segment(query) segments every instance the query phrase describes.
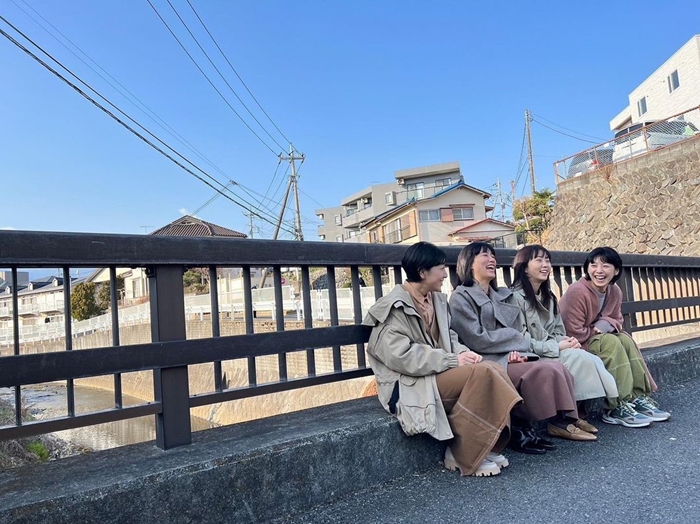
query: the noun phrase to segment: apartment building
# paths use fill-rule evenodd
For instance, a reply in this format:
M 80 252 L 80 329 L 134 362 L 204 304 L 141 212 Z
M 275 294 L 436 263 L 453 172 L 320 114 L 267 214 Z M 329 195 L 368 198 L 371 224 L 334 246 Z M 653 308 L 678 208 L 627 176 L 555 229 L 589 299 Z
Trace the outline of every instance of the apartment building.
M 325 222 L 319 229 L 320 239 L 330 241 L 368 243 L 372 242 L 391 243 L 412 243 L 422 240 L 441 245 L 467 242 L 471 239 L 494 240 L 506 237 L 515 239 L 513 226 L 488 219 L 486 214 L 494 209 L 485 202 L 492 195 L 464 183 L 458 161 L 435 165 L 401 170 L 394 173 L 395 182 L 371 186 L 342 200 L 341 206 L 316 210 L 316 215 Z M 469 232 L 470 226 L 480 224 L 475 230 Z M 509 247 L 511 242 L 501 240 L 502 244 L 508 243 Z
M 629 94 L 629 105 L 610 121 L 610 129 L 616 132 L 637 123 L 648 122 L 665 119 L 700 105 L 700 35 L 695 35 L 645 80 Z M 700 128 L 700 121 L 693 123 Z M 687 120 L 693 119 L 692 114 Z
M 13 305 L 13 294 L 17 294 L 18 312 L 18 322 L 20 327 L 33 326 L 53 322 L 63 322 L 64 316 L 64 286 L 63 277 L 57 276 L 48 276 L 29 281 L 29 272 L 17 271 L 17 283 L 13 283 L 11 271 L 0 271 L 0 329 L 12 329 Z

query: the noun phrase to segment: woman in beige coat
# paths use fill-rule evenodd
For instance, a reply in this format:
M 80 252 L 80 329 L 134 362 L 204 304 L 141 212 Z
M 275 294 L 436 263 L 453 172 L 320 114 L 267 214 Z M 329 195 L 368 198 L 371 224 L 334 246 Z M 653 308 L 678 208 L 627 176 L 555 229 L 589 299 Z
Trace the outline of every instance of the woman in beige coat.
M 436 439 L 449 441 L 445 456 L 445 466 L 449 469 L 459 469 L 463 475 L 487 476 L 499 474 L 500 468 L 508 465 L 507 459 L 499 453 L 509 440 L 510 409 L 522 400 L 502 368 L 492 363 L 482 362 L 482 357 L 458 342 L 456 335 L 449 329 L 450 319 L 446 296 L 439 291 L 446 276 L 444 252 L 432 244 L 419 242 L 408 249 L 401 263 L 408 279 L 371 307 L 363 323 L 373 327 L 367 349 L 369 362 L 376 376 L 379 399 L 386 410 L 396 416 L 406 434 L 428 433 Z

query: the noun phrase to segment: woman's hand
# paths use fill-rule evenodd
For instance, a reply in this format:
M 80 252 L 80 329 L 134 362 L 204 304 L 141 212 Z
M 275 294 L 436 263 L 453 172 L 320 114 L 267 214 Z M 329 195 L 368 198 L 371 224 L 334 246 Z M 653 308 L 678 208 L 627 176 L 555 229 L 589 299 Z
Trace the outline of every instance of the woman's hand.
M 573 348 L 574 349 L 580 349 L 581 345 L 579 341 L 574 337 L 566 337 L 559 342 L 559 349 L 562 350 Z
M 466 351 L 458 354 L 458 365 L 461 366 L 478 363 L 482 361 L 484 357 L 474 352 L 470 351 Z
M 527 358 L 523 356 L 517 351 L 512 351 L 508 356 L 508 363 L 517 363 L 526 362 Z

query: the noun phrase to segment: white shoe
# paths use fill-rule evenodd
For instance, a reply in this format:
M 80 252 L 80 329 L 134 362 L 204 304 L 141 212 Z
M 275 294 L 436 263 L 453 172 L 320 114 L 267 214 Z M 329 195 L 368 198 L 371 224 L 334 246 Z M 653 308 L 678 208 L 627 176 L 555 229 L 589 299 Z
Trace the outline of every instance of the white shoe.
M 496 463 L 487 459 L 483 459 L 476 471 L 470 476 L 494 476 L 500 474 L 500 468 Z M 455 460 L 450 448 L 448 447 L 445 453 L 444 464 L 447 469 L 454 471 L 460 469 Z
M 501 469 L 509 466 L 509 462 L 507 458 L 503 455 L 498 453 L 493 452 L 489 452 L 485 458 L 490 461 L 495 463 Z
M 473 476 L 481 477 L 486 476 L 491 476 L 500 475 L 501 471 L 500 467 L 494 462 L 488 459 L 484 459 L 481 463 L 477 469 L 472 475 Z

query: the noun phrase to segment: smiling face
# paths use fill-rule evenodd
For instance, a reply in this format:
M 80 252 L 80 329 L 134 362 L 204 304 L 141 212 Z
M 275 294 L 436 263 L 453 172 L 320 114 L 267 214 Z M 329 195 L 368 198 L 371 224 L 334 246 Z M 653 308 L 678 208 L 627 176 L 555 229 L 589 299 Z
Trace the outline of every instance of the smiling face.
M 489 283 L 496 278 L 496 259 L 492 252 L 489 250 L 484 249 L 475 257 L 472 266 L 472 271 L 473 279 L 483 285 Z
M 548 255 L 542 251 L 539 251 L 533 259 L 529 261 L 525 270 L 525 273 L 530 281 L 533 285 L 533 288 L 539 289 L 540 285 L 549 279 L 552 269 L 551 262 Z
M 606 262 L 601 258 L 595 258 L 588 266 L 587 270 L 591 283 L 595 289 L 601 293 L 605 293 L 613 279 L 619 274 L 619 270 L 615 268 L 613 264 Z
M 421 269 L 420 274 L 421 278 L 420 285 L 425 292 L 432 291 L 439 292 L 441 291 L 443 282 L 447 276 L 446 268 L 445 264 L 441 264 L 428 269 L 430 270 Z

